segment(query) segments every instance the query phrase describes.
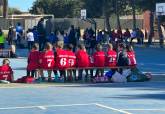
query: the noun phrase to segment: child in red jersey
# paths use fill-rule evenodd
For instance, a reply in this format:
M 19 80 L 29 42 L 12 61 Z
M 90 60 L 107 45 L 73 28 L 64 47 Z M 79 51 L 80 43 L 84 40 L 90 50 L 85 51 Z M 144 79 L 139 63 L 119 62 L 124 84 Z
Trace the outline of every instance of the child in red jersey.
M 57 45 L 55 54 L 56 68 L 59 69 L 61 79 L 62 78 L 64 78 L 64 81 L 66 81 L 66 71 L 65 71 L 69 66 L 68 60 L 68 56 L 67 51 L 63 49 L 64 45 L 63 42 L 59 41 L 58 43 L 57 41 Z
M 70 43 L 67 47 L 68 60 L 69 68 L 75 68 L 76 66 L 76 57 L 72 50 L 73 50 L 73 45 L 71 44 Z M 70 69 L 72 70 L 68 70 L 68 75 L 69 75 L 68 79 L 70 77 L 69 81 L 70 80 L 72 80 L 72 76 L 76 77 L 76 70 L 74 69 Z
M 96 49 L 96 51 L 93 56 L 94 58 L 94 66 L 96 67 L 100 67 L 102 68 L 97 68 L 96 72 L 96 76 L 101 76 L 99 75 L 103 76 L 104 74 L 104 68 L 101 67 L 104 67 L 105 63 L 105 54 L 102 50 L 102 46 L 99 44 L 97 44 Z
M 39 50 L 39 46 L 36 42 L 32 47 L 32 49 L 30 53 L 29 54 L 28 59 L 27 72 L 27 76 L 29 76 L 34 77 L 37 70 L 38 68 L 39 70 L 39 58 L 40 54 Z
M 108 51 L 106 57 L 106 61 L 105 65 L 108 67 L 115 67 L 117 63 L 117 52 L 113 50 L 113 45 L 112 44 L 108 44 Z
M 0 66 L 0 80 L 5 80 L 6 81 L 13 82 L 14 78 L 13 80 L 13 72 L 11 67 L 10 66 L 10 61 L 8 59 L 4 59 L 2 63 L 2 66 Z
M 50 43 L 46 43 L 44 51 L 40 53 L 40 59 L 39 63 L 40 61 L 41 73 L 42 78 L 43 76 L 43 70 L 47 70 L 48 72 L 48 81 L 52 81 L 51 76 L 52 70 L 54 69 L 55 65 L 54 55 L 54 51 L 52 49 L 52 45 Z
M 79 80 L 83 79 L 82 78 L 83 69 L 85 69 L 86 74 L 86 78 L 87 80 L 88 73 L 88 69 L 85 68 L 89 67 L 89 57 L 87 53 L 84 45 L 82 44 L 81 43 L 78 47 L 78 51 L 76 52 L 77 66 L 79 69 L 78 81 Z
M 132 46 L 131 45 L 127 45 L 127 53 L 129 61 L 129 66 L 136 66 L 137 63 L 136 62 L 135 54 Z

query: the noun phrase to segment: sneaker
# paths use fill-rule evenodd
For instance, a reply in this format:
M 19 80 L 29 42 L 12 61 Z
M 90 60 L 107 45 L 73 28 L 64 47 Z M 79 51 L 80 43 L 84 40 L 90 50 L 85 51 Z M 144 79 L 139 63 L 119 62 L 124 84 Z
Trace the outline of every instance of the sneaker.
M 55 75 L 54 80 L 56 82 L 60 81 L 59 80 L 59 75 L 57 75 L 59 74 Z
M 42 81 L 43 82 L 44 82 L 46 78 L 45 77 L 41 77 Z
M 48 82 L 53 82 L 53 79 L 50 77 L 48 77 Z
M 42 78 L 40 77 L 34 81 L 37 83 L 41 83 L 42 82 Z

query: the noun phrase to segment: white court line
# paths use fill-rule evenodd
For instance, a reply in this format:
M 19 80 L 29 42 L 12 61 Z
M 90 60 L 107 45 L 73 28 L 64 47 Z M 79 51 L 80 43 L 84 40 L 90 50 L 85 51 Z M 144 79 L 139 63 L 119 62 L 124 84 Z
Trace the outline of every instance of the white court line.
M 120 110 L 133 111 L 165 111 L 165 109 L 122 109 Z
M 5 86 L 7 87 L 4 86 L 0 87 L 0 89 L 16 89 L 21 88 L 19 89 L 24 88 L 41 88 L 54 87 L 53 85 L 26 85 L 28 86 L 21 85 L 18 85 L 14 86 Z
M 84 106 L 95 105 L 95 103 L 88 103 L 86 104 L 73 104 L 59 105 L 45 105 L 31 106 L 27 106 L 13 107 L 8 107 L 0 108 L 0 110 L 9 110 L 22 109 L 27 109 L 38 108 L 44 110 L 46 110 L 46 108 L 55 107 L 66 107 L 79 106 Z
M 39 106 L 37 107 L 43 110 L 46 110 L 47 108 L 42 106 Z
M 16 85 L 12 85 L 8 84 L 10 86 L 5 86 L 5 83 L 4 86 L 1 86 L 0 89 L 9 89 L 22 88 L 41 88 L 54 87 L 68 87 L 81 86 L 87 86 L 84 84 L 70 84 L 66 85 L 62 84 L 60 85 L 46 84 L 26 84 L 22 85 L 20 84 Z
M 108 109 L 118 112 L 120 112 L 124 114 L 132 114 L 132 113 L 119 109 L 118 109 L 108 106 L 97 103 L 95 103 L 96 106 Z
M 56 87 L 73 87 L 77 86 L 84 87 L 88 86 L 103 85 L 109 85 L 114 83 L 98 83 L 94 84 L 96 83 L 92 83 L 90 84 L 67 84 L 55 85 L 51 84 L 45 85 L 47 84 L 43 85 L 45 84 L 41 85 L 43 84 L 39 85 L 41 84 L 28 84 L 20 85 L 22 84 L 15 85 L 11 86 L 13 85 L 10 86 L 10 84 L 8 84 L 9 86 L 4 87 L 6 86 L 1 86 L 0 89 L 10 89 L 25 88 L 41 88 Z

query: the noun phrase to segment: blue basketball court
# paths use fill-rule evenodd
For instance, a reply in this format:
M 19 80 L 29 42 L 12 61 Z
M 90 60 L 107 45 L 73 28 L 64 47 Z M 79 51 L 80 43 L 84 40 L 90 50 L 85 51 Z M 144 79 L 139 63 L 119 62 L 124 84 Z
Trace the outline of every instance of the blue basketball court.
M 52 83 L 30 84 L 0 84 L 0 114 L 156 114 L 154 113 L 161 114 L 165 114 L 165 90 L 164 77 L 162 80 L 156 81 L 153 80 L 149 82 L 133 83 L 109 83 L 101 84 L 103 83 L 98 84 L 60 83 Z M 165 49 L 136 48 L 136 52 L 138 64 L 138 66 L 142 71 L 146 72 L 150 72 L 156 76 L 161 74 L 162 76 L 165 74 L 164 69 L 165 62 L 163 61 L 165 57 L 164 50 Z M 10 59 L 12 68 L 14 69 L 14 73 L 15 79 L 27 74 L 25 70 L 27 63 L 26 53 L 25 55 L 23 51 L 18 51 L 23 57 L 15 59 Z M 2 60 L 0 58 L 0 63 Z
M 31 84 L 33 85 L 22 84 L 2 85 L 0 88 L 0 96 L 1 100 L 0 105 L 0 114 L 67 114 L 124 114 L 165 114 L 165 87 L 164 82 L 145 82 L 143 83 L 132 83 L 110 84 Z

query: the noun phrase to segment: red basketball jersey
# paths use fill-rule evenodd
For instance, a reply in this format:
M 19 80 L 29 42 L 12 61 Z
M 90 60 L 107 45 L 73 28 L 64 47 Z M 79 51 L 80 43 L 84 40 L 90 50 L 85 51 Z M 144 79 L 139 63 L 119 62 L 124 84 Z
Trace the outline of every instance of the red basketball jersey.
M 75 54 L 71 51 L 67 51 L 68 57 L 68 61 L 69 67 L 76 67 L 76 58 Z
M 131 66 L 135 66 L 137 64 L 136 61 L 135 54 L 132 50 L 131 52 L 127 52 L 128 57 L 129 61 L 129 65 Z
M 8 65 L 2 65 L 4 66 L 0 66 L 0 80 L 4 80 L 9 81 L 11 82 L 12 80 L 12 76 L 13 72 L 10 66 Z
M 40 52 L 38 51 L 31 51 L 29 54 L 28 58 L 28 62 L 27 69 L 31 71 L 31 70 L 35 70 L 35 69 L 39 68 L 39 62 Z
M 41 61 L 40 66 L 41 68 L 46 70 L 53 69 L 54 69 L 55 66 L 54 53 L 51 49 L 50 51 L 45 51 L 40 53 L 40 63 Z
M 85 67 L 89 67 L 89 57 L 86 51 L 82 50 L 78 50 L 76 53 L 77 63 L 77 67 L 84 68 Z
M 116 51 L 110 50 L 107 52 L 106 61 L 106 66 L 108 67 L 112 67 L 116 66 L 117 62 L 117 55 Z
M 61 70 L 63 70 L 69 67 L 68 59 L 68 55 L 66 50 L 61 49 L 57 49 L 59 50 L 56 50 L 56 58 L 55 56 L 56 63 L 56 67 Z
M 94 66 L 97 67 L 104 67 L 105 63 L 105 53 L 102 51 L 98 51 L 100 52 L 95 52 L 93 58 L 94 56 Z

